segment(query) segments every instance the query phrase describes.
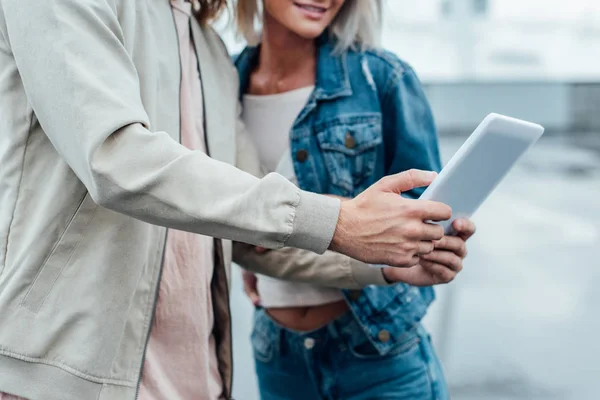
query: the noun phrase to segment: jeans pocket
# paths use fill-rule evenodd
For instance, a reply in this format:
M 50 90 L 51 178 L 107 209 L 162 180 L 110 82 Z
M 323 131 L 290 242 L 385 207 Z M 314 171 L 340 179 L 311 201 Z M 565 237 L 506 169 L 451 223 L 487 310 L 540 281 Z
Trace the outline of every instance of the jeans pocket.
M 263 363 L 268 363 L 272 361 L 274 355 L 276 338 L 277 333 L 274 331 L 275 327 L 274 327 L 263 309 L 258 309 L 255 311 L 254 324 L 251 336 L 251 343 L 255 359 Z

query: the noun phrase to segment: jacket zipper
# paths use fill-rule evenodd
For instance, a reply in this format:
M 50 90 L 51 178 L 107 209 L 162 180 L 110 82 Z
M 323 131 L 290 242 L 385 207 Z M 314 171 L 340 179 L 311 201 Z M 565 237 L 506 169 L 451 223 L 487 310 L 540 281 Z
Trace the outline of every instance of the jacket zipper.
M 230 336 L 230 364 L 229 385 L 225 384 L 224 386 L 228 389 L 225 394 L 225 399 L 233 400 L 231 391 L 233 380 L 233 348 L 232 327 L 231 310 L 230 305 L 229 290 L 230 290 L 224 263 L 223 249 L 222 240 L 214 238 L 214 243 L 219 261 L 219 265 L 215 265 L 215 267 L 222 268 L 225 273 L 226 304 L 228 313 Z M 210 158 L 210 148 L 208 140 L 206 118 L 206 103 L 204 97 L 204 79 L 203 79 L 198 57 L 197 57 L 197 70 L 199 75 L 203 100 L 202 102 L 203 114 L 203 125 L 206 153 Z M 195 40 L 193 40 L 193 33 L 192 22 L 190 18 L 189 26 L 190 34 L 196 57 L 198 53 Z
M 160 286 L 164 264 L 166 245 L 167 243 L 168 229 L 165 234 L 159 274 L 154 296 L 150 322 L 150 325 L 145 340 L 144 348 L 142 356 L 138 380 L 136 388 L 135 399 L 139 400 L 139 393 L 142 379 L 143 369 L 145 361 L 147 349 L 151 333 L 153 321 L 155 317 L 156 307 Z M 173 26 L 175 29 L 175 34 L 177 45 L 177 50 L 180 75 L 180 80 L 178 102 L 178 109 L 181 110 L 181 95 L 182 69 L 181 58 L 179 54 L 179 50 L 180 46 L 179 41 L 179 36 L 176 27 L 176 23 L 175 16 L 172 9 L 171 14 L 173 22 Z M 178 119 L 180 119 L 179 130 L 179 143 L 181 143 L 181 111 Z

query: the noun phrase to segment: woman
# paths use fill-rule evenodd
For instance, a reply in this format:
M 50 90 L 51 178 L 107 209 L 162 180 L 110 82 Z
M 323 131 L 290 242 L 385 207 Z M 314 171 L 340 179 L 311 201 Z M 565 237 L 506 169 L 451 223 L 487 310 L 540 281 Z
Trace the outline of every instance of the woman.
M 215 237 L 274 247 L 294 246 L 322 253 L 329 247 L 368 261 L 389 261 L 398 266 L 412 266 L 420 244 L 441 237 L 440 231 L 426 230 L 417 238 L 407 234 L 423 221 L 411 216 L 419 208 L 432 218 L 449 218 L 447 206 L 423 202 L 416 205 L 396 198 L 392 192 L 412 182 L 408 173 L 374 186 L 361 200 L 344 202 L 304 192 L 276 174 L 259 180 L 227 164 L 248 162 L 247 152 L 235 153 L 244 146 L 243 131 L 237 121 L 237 77 L 221 41 L 206 23 L 226 5 L 224 0 L 171 1 L 163 0 L 0 0 L 0 391 L 32 400 L 214 399 L 231 397 L 231 342 L 227 279 L 232 243 Z M 433 178 L 427 173 L 414 173 L 413 185 L 426 184 Z M 355 228 L 367 226 L 369 234 Z
M 241 0 L 237 7 L 237 25 L 251 45 L 235 60 L 240 76 L 244 120 L 267 172 L 280 172 L 305 190 L 350 198 L 356 196 L 381 177 L 413 168 L 438 170 L 440 166 L 437 138 L 430 109 L 414 70 L 395 56 L 378 48 L 381 5 L 379 1 L 345 0 L 262 0 Z M 434 297 L 433 288 L 426 286 L 440 282 L 414 275 L 414 269 L 406 271 L 384 270 L 384 275 L 401 274 L 405 283 L 384 287 L 368 287 L 360 291 L 338 290 L 310 284 L 299 284 L 258 276 L 258 291 L 262 307 L 257 310 L 252 338 L 260 390 L 263 400 L 288 399 L 445 399 L 449 397 L 441 366 L 426 332 L 420 323 Z M 434 252 L 420 255 L 419 268 L 429 271 L 445 271 L 450 280 L 462 267 L 462 259 L 466 256 L 465 242 L 474 232 L 474 225 L 466 219 L 453 224 L 459 235 L 438 241 Z M 403 193 L 414 198 L 421 194 L 419 189 Z M 256 19 L 262 22 L 262 29 L 256 30 Z M 246 275 L 247 284 L 252 285 L 252 276 Z M 259 299 L 250 289 L 256 303 Z

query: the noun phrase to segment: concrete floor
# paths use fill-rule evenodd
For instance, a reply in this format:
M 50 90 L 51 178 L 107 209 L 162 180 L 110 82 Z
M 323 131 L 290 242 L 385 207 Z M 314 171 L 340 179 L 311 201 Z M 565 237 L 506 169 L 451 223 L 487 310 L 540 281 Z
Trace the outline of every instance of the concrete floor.
M 470 243 L 470 253 L 465 270 L 453 284 L 438 290 L 438 300 L 426 319 L 445 365 L 453 399 L 462 400 L 538 399 L 593 400 L 600 398 L 600 342 L 600 313 L 593 310 L 600 305 L 600 135 L 577 143 L 559 138 L 543 139 L 511 173 L 475 216 L 479 231 Z M 244 296 L 237 273 L 232 290 L 235 367 L 234 396 L 240 400 L 257 400 L 257 396 L 249 338 L 252 309 Z M 443 157 L 448 160 L 465 138 L 446 138 L 442 140 Z

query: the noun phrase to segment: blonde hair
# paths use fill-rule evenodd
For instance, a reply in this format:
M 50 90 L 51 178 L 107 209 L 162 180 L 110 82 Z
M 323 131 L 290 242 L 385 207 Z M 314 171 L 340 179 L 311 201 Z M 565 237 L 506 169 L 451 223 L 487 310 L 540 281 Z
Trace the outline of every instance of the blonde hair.
M 332 22 L 329 30 L 336 43 L 335 52 L 342 52 L 350 48 L 362 50 L 379 46 L 380 42 L 382 18 L 382 0 L 346 0 L 338 14 Z M 235 11 L 235 17 L 238 34 L 244 37 L 249 45 L 257 45 L 260 41 L 263 14 L 262 5 L 262 0 L 238 0 Z

